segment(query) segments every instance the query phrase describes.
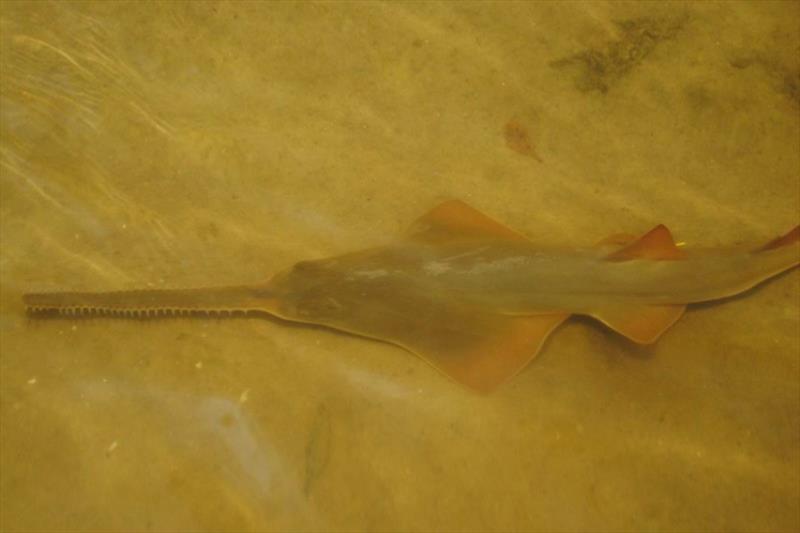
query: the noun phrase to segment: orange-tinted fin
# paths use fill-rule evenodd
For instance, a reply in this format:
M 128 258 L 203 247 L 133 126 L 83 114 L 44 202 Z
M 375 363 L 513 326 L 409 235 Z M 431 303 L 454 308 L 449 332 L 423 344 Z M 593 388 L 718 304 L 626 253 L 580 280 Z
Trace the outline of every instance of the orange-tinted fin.
M 353 315 L 330 325 L 337 329 L 373 338 L 398 345 L 414 353 L 455 381 L 475 391 L 486 393 L 496 388 L 522 370 L 535 356 L 551 332 L 568 317 L 567 312 L 528 316 L 508 315 L 489 311 L 447 298 L 430 298 L 429 292 L 397 291 L 398 287 L 380 287 L 387 298 L 382 298 L 368 310 L 360 308 L 355 310 Z
M 770 250 L 790 245 L 795 243 L 800 242 L 800 224 L 782 236 L 772 240 L 765 245 L 757 249 L 756 251 L 761 251 Z
M 421 338 L 411 335 L 404 341 L 397 342 L 421 356 L 436 368 L 456 381 L 478 392 L 489 393 L 521 371 L 538 353 L 549 334 L 570 315 L 564 314 L 525 316 L 512 316 L 496 314 L 490 318 L 485 316 L 481 320 L 480 326 L 458 342 L 447 345 L 437 345 L 434 338 Z
M 667 227 L 663 225 L 658 225 L 641 237 L 632 242 L 621 249 L 610 254 L 607 259 L 611 261 L 624 261 L 638 259 L 661 260 L 673 260 L 685 258 L 685 253 L 676 246 L 671 234 Z
M 640 344 L 649 344 L 655 342 L 661 334 L 674 324 L 681 316 L 685 309 L 685 305 L 664 305 L 652 306 L 639 306 L 612 307 L 592 312 L 591 316 L 599 320 L 615 331 Z
M 410 234 L 413 238 L 431 242 L 472 239 L 498 239 L 522 241 L 529 241 L 526 237 L 487 216 L 459 200 L 449 200 L 440 204 L 418 219 L 411 227 Z

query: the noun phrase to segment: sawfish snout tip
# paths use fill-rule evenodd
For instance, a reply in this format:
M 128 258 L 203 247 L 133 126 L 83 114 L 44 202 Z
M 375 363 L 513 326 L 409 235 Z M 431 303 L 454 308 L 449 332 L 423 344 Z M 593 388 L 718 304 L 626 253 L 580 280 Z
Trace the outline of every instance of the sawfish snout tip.
M 21 298 L 25 314 L 30 317 L 41 318 L 55 317 L 62 315 L 62 307 L 60 304 L 58 293 L 24 293 Z

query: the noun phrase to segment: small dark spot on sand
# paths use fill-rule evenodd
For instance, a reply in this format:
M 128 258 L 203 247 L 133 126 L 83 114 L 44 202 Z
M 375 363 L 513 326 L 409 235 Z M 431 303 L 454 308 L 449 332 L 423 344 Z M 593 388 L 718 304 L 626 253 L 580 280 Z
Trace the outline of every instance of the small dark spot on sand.
M 800 68 L 793 71 L 788 70 L 784 73 L 782 83 L 782 92 L 797 104 L 800 105 Z
M 198 226 L 196 231 L 199 238 L 206 242 L 216 239 L 219 235 L 219 229 L 217 225 L 213 222 L 209 222 Z
M 604 94 L 617 82 L 641 63 L 650 55 L 659 43 L 674 37 L 685 24 L 685 17 L 665 19 L 643 18 L 627 20 L 614 23 L 619 30 L 619 37 L 600 46 L 588 49 L 550 63 L 550 67 L 571 69 L 575 71 L 575 87 L 582 92 L 598 91 Z
M 531 157 L 540 162 L 543 162 L 536 152 L 527 128 L 518 120 L 512 119 L 505 124 L 504 131 L 504 136 L 507 147 L 520 154 Z
M 221 425 L 226 428 L 230 428 L 231 427 L 235 424 L 235 420 L 233 416 L 229 413 L 225 413 L 220 419 L 220 425 Z
M 712 108 L 715 104 L 715 100 L 706 88 L 698 85 L 689 85 L 684 88 L 684 94 L 687 104 L 694 114 L 700 114 Z
M 769 54 L 761 52 L 750 52 L 732 57 L 728 62 L 730 66 L 736 69 L 746 71 L 752 68 L 758 71 L 759 69 L 771 79 L 775 91 L 787 97 L 796 104 L 800 106 L 800 66 L 790 66 Z
M 736 57 L 729 61 L 730 66 L 737 69 L 743 69 L 747 68 L 753 64 L 754 60 L 749 57 Z

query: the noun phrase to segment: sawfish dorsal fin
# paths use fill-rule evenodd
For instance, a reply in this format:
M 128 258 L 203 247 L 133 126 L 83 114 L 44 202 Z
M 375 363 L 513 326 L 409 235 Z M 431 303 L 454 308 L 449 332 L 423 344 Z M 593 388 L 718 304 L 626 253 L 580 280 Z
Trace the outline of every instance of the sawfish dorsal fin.
M 594 311 L 590 314 L 605 324 L 609 327 L 633 341 L 642 344 L 649 344 L 654 342 L 681 317 L 686 307 L 685 305 L 627 305 L 625 306 L 612 306 Z
M 414 239 L 429 242 L 440 242 L 458 240 L 483 240 L 487 239 L 529 242 L 526 237 L 489 217 L 459 200 L 448 200 L 438 205 L 414 222 L 409 231 L 409 236 Z
M 608 261 L 625 261 L 637 259 L 662 260 L 675 260 L 685 258 L 685 253 L 677 247 L 668 228 L 662 224 L 660 224 L 629 244 L 607 256 Z

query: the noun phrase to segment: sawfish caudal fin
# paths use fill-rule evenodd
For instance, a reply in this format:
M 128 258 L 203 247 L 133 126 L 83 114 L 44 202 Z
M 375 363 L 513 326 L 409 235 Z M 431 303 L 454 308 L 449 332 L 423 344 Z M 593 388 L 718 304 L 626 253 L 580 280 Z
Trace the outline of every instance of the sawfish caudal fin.
M 608 261 L 625 261 L 637 259 L 662 260 L 675 260 L 685 258 L 685 253 L 677 247 L 668 228 L 663 225 L 658 225 L 642 236 L 606 257 Z
M 591 312 L 591 316 L 599 320 L 615 331 L 640 344 L 649 344 L 654 342 L 681 317 L 685 309 L 686 305 L 641 305 L 639 306 L 627 306 L 611 307 Z
M 798 225 L 784 235 L 769 242 L 765 245 L 757 249 L 756 252 L 778 249 L 793 244 L 800 243 L 800 225 Z
M 800 226 L 797 226 L 785 234 L 756 249 L 750 254 L 751 272 L 747 283 L 742 285 L 740 292 L 758 284 L 780 273 L 800 265 Z

